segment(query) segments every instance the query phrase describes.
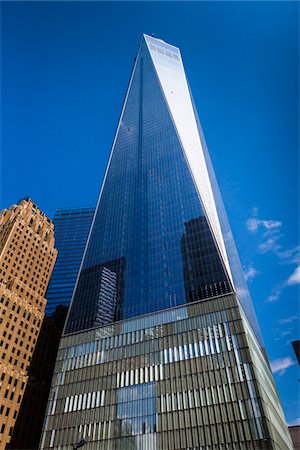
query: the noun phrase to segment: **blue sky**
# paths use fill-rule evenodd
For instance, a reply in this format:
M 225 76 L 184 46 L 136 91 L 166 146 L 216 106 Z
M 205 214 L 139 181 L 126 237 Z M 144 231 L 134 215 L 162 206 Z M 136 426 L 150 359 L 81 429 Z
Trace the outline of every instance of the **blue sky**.
M 96 202 L 136 52 L 143 32 L 154 35 L 180 48 L 202 126 L 249 285 L 287 420 L 290 424 L 299 419 L 299 370 L 290 342 L 299 338 L 299 286 L 300 278 L 299 259 L 299 87 L 299 4 L 295 2 L 149 2 L 74 2 L 1 2 L 1 104 L 1 208 L 7 207 L 28 194 L 51 218 L 57 208 L 69 206 L 90 206 Z

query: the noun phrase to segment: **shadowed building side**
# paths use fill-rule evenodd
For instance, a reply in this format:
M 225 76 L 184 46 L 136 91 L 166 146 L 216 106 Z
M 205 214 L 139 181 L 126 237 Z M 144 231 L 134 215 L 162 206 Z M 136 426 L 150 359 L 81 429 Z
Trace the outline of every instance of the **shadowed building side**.
M 50 316 L 45 315 L 29 369 L 28 375 L 29 377 L 20 409 L 14 428 L 11 440 L 7 447 L 9 449 L 37 449 L 39 444 L 43 423 L 43 419 L 45 414 L 57 352 L 68 308 L 64 306 L 57 306 L 55 312 Z

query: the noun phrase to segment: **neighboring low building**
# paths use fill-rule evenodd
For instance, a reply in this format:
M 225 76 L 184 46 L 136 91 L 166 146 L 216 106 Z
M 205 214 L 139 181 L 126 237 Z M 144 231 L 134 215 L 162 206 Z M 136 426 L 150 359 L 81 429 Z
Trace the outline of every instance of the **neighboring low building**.
M 300 426 L 298 425 L 294 426 L 290 426 L 289 429 L 291 436 L 294 448 L 294 450 L 300 450 Z
M 54 247 L 54 229 L 52 221 L 28 198 L 14 205 L 8 210 L 4 209 L 0 215 L 0 310 L 1 314 L 0 325 L 0 345 L 1 349 L 0 372 L 0 450 L 4 449 L 10 441 L 22 402 L 29 376 L 28 375 L 32 358 L 43 321 L 46 302 L 45 294 L 58 251 Z

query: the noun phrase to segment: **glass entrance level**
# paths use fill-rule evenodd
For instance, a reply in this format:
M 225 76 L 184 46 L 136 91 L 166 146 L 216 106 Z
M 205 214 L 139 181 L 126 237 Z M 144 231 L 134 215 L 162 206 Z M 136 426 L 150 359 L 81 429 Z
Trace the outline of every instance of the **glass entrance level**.
M 69 449 L 72 443 L 85 439 L 87 449 L 109 450 L 124 449 L 151 450 L 198 449 L 276 449 L 291 448 L 287 429 L 282 426 L 284 419 L 281 408 L 278 404 L 276 390 L 270 370 L 261 354 L 245 316 L 241 314 L 235 295 L 227 295 L 210 301 L 198 302 L 134 320 L 130 320 L 63 337 L 58 352 L 41 445 L 41 449 Z

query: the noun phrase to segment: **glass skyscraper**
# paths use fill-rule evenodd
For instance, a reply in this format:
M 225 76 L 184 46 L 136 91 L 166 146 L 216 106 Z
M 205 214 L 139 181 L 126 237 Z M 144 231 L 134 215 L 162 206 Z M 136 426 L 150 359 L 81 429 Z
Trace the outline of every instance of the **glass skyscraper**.
M 258 325 L 213 171 L 185 74 L 179 49 L 160 40 L 144 34 L 135 62 L 98 202 L 94 219 L 74 292 L 71 306 L 58 353 L 41 444 L 42 449 L 69 450 L 84 438 L 86 449 L 112 450 L 235 449 L 293 449 L 274 382 L 264 350 Z
M 82 208 L 72 208 L 58 209 L 55 214 L 54 221 L 55 244 L 58 251 L 58 255 L 46 294 L 47 301 L 46 310 L 46 315 L 52 315 L 58 305 L 62 305 L 65 307 L 69 307 L 83 254 L 94 214 L 96 208 L 90 207 L 84 207 Z

